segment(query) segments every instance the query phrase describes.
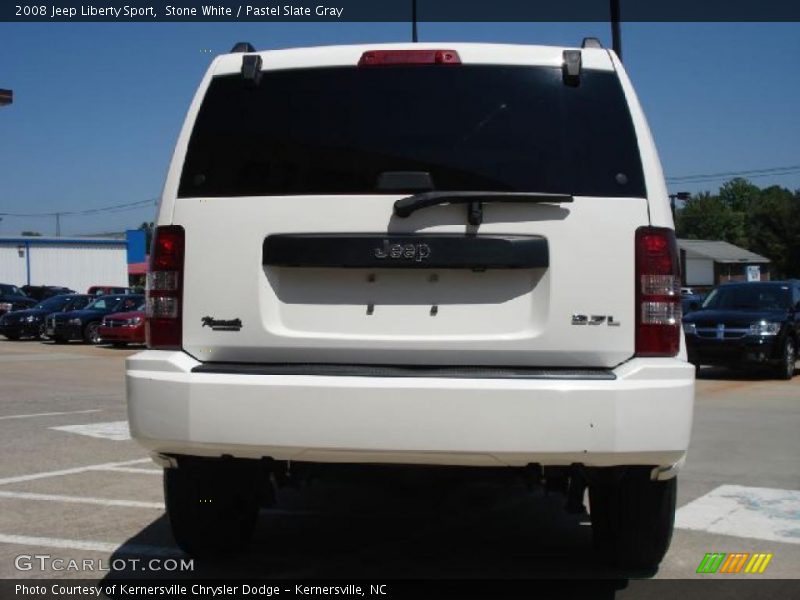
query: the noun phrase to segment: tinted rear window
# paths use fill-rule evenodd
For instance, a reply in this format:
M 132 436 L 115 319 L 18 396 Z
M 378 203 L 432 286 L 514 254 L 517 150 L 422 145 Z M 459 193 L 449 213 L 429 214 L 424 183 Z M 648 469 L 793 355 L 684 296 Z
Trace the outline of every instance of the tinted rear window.
M 645 196 L 645 188 L 635 132 L 618 78 L 611 72 L 585 71 L 577 88 L 563 84 L 561 69 L 519 66 L 385 67 L 381 68 L 323 68 L 264 72 L 259 87 L 248 87 L 239 75 L 214 77 L 199 112 L 191 138 L 179 188 L 179 197 L 264 195 L 388 193 L 375 187 L 380 173 L 395 171 L 422 171 L 430 173 L 436 190 L 527 191 L 594 196 Z

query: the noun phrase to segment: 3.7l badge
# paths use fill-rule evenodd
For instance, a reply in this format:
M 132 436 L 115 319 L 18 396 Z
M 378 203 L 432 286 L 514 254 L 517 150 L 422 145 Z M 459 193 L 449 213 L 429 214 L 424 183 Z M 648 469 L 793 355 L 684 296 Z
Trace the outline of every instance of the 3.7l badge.
M 572 325 L 600 325 L 605 322 L 607 326 L 620 326 L 620 322 L 615 320 L 612 315 L 596 315 L 574 314 L 572 316 Z

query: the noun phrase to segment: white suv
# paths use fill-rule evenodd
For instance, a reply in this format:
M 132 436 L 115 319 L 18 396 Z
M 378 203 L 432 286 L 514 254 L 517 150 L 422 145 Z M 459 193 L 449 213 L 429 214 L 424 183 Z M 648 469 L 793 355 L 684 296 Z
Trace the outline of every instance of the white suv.
M 657 566 L 669 545 L 675 507 L 676 479 L 689 443 L 694 394 L 694 367 L 687 363 L 681 329 L 679 265 L 668 196 L 653 140 L 630 82 L 615 54 L 590 41 L 580 48 L 471 44 L 407 44 L 323 47 L 256 52 L 246 43 L 213 61 L 192 102 L 178 140 L 162 196 L 148 279 L 148 349 L 127 359 L 127 390 L 131 433 L 165 468 L 166 509 L 178 544 L 192 554 L 236 550 L 249 540 L 261 501 L 292 464 L 366 463 L 503 467 L 562 482 L 579 507 L 587 485 L 595 543 L 604 555 L 626 566 Z

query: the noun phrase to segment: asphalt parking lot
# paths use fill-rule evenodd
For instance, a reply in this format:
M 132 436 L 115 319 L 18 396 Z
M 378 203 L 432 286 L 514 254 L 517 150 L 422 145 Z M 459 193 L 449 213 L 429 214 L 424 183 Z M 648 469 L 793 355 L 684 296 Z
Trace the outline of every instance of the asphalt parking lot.
M 143 577 L 174 575 L 140 566 L 151 560 L 180 559 L 164 515 L 160 471 L 128 437 L 124 393 L 124 358 L 136 350 L 30 342 L 0 341 L 0 578 L 97 577 L 99 573 L 86 570 L 56 570 L 52 563 L 20 562 L 19 555 L 44 555 L 67 561 L 131 559 L 124 574 Z M 250 554 L 225 561 L 194 561 L 194 571 L 178 573 L 182 577 L 238 576 L 279 577 L 626 577 L 638 575 L 609 572 L 592 553 L 587 518 L 562 512 L 563 497 L 507 479 L 482 479 L 456 474 L 450 481 L 427 472 L 399 479 L 353 473 L 343 480 L 319 479 L 299 489 L 281 489 L 277 507 L 263 511 Z M 751 575 L 699 575 L 694 572 L 707 552 L 771 553 L 773 557 L 759 578 L 795 578 L 800 573 L 800 375 L 788 382 L 703 368 L 698 382 L 694 431 L 688 462 L 679 479 L 678 517 L 673 544 L 656 578 L 755 577 Z

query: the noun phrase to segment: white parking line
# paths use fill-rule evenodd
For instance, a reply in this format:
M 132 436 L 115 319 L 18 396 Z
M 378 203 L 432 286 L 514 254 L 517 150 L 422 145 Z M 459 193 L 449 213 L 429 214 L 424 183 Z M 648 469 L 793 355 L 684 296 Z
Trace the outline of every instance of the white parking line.
M 61 412 L 53 412 L 41 413 L 14 415 L 0 416 L 0 420 L 18 419 L 39 417 L 56 416 L 64 415 L 83 414 L 101 412 L 101 409 L 88 409 L 90 410 L 85 410 Z
M 50 427 L 49 429 L 104 439 L 116 441 L 123 441 L 131 439 L 128 422 L 126 421 L 96 423 L 77 425 L 71 425 Z
M 800 491 L 732 485 L 723 485 L 680 508 L 676 513 L 675 526 L 679 528 L 740 537 L 766 540 L 800 545 Z
M 143 508 L 164 509 L 164 503 L 154 502 L 148 502 L 129 500 L 122 500 L 92 497 L 81 497 L 60 495 L 33 493 L 24 492 L 4 491 L 0 490 L 0 498 L 58 502 L 99 505 L 104 506 L 113 506 L 139 508 Z
M 130 544 L 118 544 L 109 542 L 77 540 L 56 538 L 0 534 L 0 543 L 30 546 L 100 552 L 130 555 L 165 556 L 185 556 L 179 549 L 148 545 Z
M 144 468 L 122 467 L 111 467 L 113 468 L 102 469 L 105 471 L 117 472 L 130 473 L 143 474 L 158 475 L 162 475 L 164 469 L 148 469 Z
M 92 471 L 105 470 L 115 467 L 122 467 L 135 464 L 139 464 L 150 463 L 152 459 L 146 458 L 127 461 L 104 463 L 60 470 L 36 473 L 31 474 L 0 478 L 0 485 L 24 482 L 53 477 L 76 474 Z

